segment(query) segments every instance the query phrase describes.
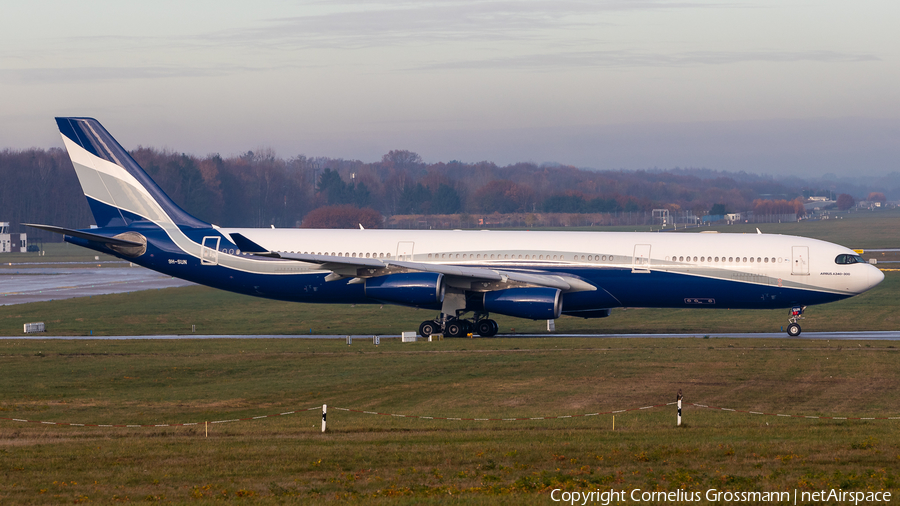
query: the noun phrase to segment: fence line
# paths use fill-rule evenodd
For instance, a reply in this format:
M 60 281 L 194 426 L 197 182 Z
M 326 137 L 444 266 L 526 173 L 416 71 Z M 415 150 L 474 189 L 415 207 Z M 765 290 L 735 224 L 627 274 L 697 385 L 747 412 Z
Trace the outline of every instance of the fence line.
M 350 408 L 330 407 L 334 410 L 353 413 L 425 420 L 462 421 L 531 421 L 569 419 L 606 415 L 614 415 L 676 405 L 678 401 L 662 404 L 600 412 L 567 415 L 499 418 L 449 417 L 388 413 Z M 47 425 L 107 428 L 152 428 L 200 426 L 206 424 L 218 424 L 258 420 L 314 411 L 322 411 L 322 405 L 309 408 L 305 408 L 271 414 L 211 421 L 180 423 L 142 424 L 101 424 L 45 421 L 16 418 L 0 417 L 0 420 Z M 876 420 L 900 420 L 900 416 L 894 417 L 851 417 L 800 415 L 761 412 L 720 407 L 695 403 L 690 403 L 693 407 L 722 411 L 757 415 L 809 419 L 842 420 L 857 420 L 861 421 Z
M 719 407 L 700 404 L 696 403 L 691 403 L 695 407 L 732 412 L 767 416 L 771 416 L 795 418 L 812 419 L 841 420 L 900 420 L 900 417 L 847 417 L 827 416 L 797 415 L 774 413 L 768 413 Z

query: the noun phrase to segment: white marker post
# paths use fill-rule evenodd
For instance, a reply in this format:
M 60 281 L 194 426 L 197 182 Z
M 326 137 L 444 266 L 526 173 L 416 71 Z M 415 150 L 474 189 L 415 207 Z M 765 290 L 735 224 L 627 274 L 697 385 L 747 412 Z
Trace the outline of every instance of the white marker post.
M 380 336 L 375 335 L 374 337 L 373 335 L 373 343 L 376 347 L 379 346 L 380 342 Z
M 323 403 L 322 414 L 322 430 L 323 434 L 326 430 L 326 421 L 327 405 Z
M 351 335 L 347 335 L 346 340 L 346 342 L 348 346 L 352 345 L 352 337 Z
M 680 388 L 677 395 L 677 426 L 681 426 L 682 420 L 682 402 L 683 396 L 682 391 Z

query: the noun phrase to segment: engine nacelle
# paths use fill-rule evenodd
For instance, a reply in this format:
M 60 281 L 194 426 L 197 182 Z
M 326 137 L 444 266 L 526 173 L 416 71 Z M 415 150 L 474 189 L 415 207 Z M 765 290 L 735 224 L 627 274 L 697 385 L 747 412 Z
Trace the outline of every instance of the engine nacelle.
M 559 318 L 562 312 L 562 301 L 561 290 L 554 288 L 513 288 L 509 289 L 487 292 L 483 296 L 483 309 L 488 312 L 523 318 L 538 320 Z
M 443 274 L 438 273 L 416 272 L 414 273 L 403 273 L 369 278 L 365 280 L 365 291 L 366 297 L 387 302 L 410 306 L 432 306 L 443 303 L 445 288 Z

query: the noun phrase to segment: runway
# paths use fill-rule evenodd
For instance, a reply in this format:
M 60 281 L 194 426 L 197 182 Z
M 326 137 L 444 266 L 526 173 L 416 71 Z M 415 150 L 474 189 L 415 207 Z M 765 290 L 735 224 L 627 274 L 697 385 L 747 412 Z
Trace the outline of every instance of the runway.
M 825 340 L 848 341 L 900 341 L 900 331 L 861 331 L 859 332 L 806 332 L 797 337 L 788 337 L 786 333 L 721 333 L 699 334 L 533 334 L 500 334 L 491 338 L 473 338 L 474 340 L 505 339 L 563 338 L 628 339 L 705 339 L 712 340 L 724 338 L 753 339 Z M 138 340 L 197 339 L 330 339 L 345 340 L 348 335 L 318 335 L 314 334 L 284 335 L 217 335 L 185 334 L 180 335 L 112 336 L 57 336 L 39 335 L 7 336 L 0 339 L 50 339 L 73 340 Z M 371 343 L 374 335 L 350 335 L 354 343 Z M 401 335 L 379 335 L 380 339 L 399 339 Z M 455 338 L 461 340 L 468 338 Z
M 69 266 L 62 264 L 45 267 L 36 267 L 37 263 L 24 266 L 20 264 L 0 269 L 0 306 L 98 295 L 130 292 L 144 290 L 188 286 L 194 283 L 161 274 L 141 267 L 128 267 L 128 262 L 114 262 L 125 265 L 118 267 L 97 267 L 95 261 L 92 267 Z

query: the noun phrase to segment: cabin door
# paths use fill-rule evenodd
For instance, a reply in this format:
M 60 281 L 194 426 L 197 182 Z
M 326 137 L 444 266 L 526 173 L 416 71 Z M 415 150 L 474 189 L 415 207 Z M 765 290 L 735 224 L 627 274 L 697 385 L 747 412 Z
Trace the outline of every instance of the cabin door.
M 397 259 L 403 261 L 411 261 L 413 257 L 414 242 L 400 241 L 402 242 L 398 242 L 397 251 Z
M 808 252 L 809 248 L 806 246 L 794 246 L 792 249 L 792 275 L 809 275 L 809 263 Z
M 650 255 L 651 245 L 647 244 L 635 245 L 633 260 L 633 273 L 650 273 Z
M 201 265 L 218 265 L 218 249 L 221 238 L 220 236 L 207 236 L 203 238 L 201 248 Z

